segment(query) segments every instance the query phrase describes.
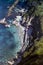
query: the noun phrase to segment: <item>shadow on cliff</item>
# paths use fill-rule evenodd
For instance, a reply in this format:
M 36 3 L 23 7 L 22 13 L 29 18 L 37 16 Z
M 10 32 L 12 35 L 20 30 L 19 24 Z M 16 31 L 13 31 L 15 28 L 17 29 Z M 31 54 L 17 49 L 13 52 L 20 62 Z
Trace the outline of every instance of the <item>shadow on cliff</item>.
M 22 61 L 18 65 L 43 65 L 43 55 L 34 54 L 35 51 L 37 48 L 35 47 L 35 41 L 34 44 L 31 45 L 28 49 L 26 49 L 26 51 L 30 52 L 29 55 L 27 55 L 25 58 L 22 58 Z M 40 17 L 39 16 L 35 16 L 35 18 L 32 20 L 33 28 L 34 28 L 34 36 L 33 36 L 33 42 L 35 39 L 36 41 L 40 41 L 41 37 L 43 36 L 43 33 L 42 34 L 41 21 L 40 21 Z M 33 49 L 32 50 L 30 50 L 33 47 Z M 31 52 L 30 52 L 31 51 Z
M 37 41 L 40 40 L 41 36 L 42 38 L 42 31 L 40 18 L 39 16 L 35 16 L 35 17 L 32 21 L 33 26 L 34 30 L 34 39 L 37 39 Z

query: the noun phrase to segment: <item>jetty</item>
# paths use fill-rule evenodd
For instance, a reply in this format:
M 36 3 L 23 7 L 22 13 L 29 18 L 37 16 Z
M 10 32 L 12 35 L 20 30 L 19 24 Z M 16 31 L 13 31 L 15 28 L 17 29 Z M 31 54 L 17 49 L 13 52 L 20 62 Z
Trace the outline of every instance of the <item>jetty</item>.
M 5 21 L 5 17 L 4 19 L 0 20 L 0 24 L 4 24 L 4 25 L 8 23 Z
M 6 20 L 5 21 L 5 17 L 4 19 L 0 20 L 0 24 L 6 25 L 4 26 L 6 27 L 10 27 L 10 23 L 9 25 Z

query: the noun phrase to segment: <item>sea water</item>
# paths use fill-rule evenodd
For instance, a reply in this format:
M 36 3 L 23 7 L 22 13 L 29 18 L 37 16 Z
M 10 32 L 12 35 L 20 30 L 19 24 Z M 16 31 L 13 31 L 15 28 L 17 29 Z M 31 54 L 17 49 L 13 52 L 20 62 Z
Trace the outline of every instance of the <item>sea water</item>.
M 17 53 L 20 49 L 21 45 L 20 43 L 20 39 L 18 33 L 18 28 L 17 27 L 13 25 L 9 28 L 6 28 L 4 25 L 0 24 L 0 65 L 7 65 L 7 61 L 15 57 Z M 5 17 L 7 13 L 8 8 L 7 10 L 7 4 L 9 4 L 5 1 L 7 0 L 0 0 L 0 19 L 1 21 L 4 17 L 5 19 Z M 12 0 L 10 0 L 10 1 L 11 1 Z
M 11 28 L 5 28 L 5 26 L 4 25 L 0 25 L 0 62 L 3 62 L 1 63 L 6 62 L 12 58 L 13 58 L 17 55 L 16 54 L 20 49 L 21 44 L 20 43 L 20 39 L 18 35 L 18 31 L 16 27 L 14 26 L 9 27 Z M 4 65 L 5 65 L 5 64 L 4 63 Z

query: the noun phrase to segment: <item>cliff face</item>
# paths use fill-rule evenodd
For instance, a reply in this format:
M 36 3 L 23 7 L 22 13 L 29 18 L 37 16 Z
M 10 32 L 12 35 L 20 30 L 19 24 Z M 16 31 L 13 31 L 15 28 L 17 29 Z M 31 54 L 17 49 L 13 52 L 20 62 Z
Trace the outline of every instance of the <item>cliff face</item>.
M 43 15 L 40 19 L 41 27 L 42 31 L 40 32 L 42 32 L 41 37 L 39 41 L 37 40 L 38 41 L 35 40 L 34 46 L 33 46 L 29 49 L 27 49 L 29 50 L 24 52 L 26 53 L 24 53 L 22 61 L 21 60 L 20 64 L 17 65 L 43 65 Z

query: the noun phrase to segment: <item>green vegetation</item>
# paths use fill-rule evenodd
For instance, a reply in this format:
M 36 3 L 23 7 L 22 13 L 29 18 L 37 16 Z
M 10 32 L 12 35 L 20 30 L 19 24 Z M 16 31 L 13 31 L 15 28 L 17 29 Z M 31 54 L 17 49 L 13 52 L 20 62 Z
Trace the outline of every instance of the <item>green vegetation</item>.
M 22 64 L 25 65 L 43 65 L 43 36 L 42 36 L 39 41 L 35 41 L 35 45 L 28 51 L 25 51 L 24 55 L 22 56 L 24 57 L 23 61 L 27 58 L 28 58 L 30 59 L 26 61 Z M 41 17 L 40 21 L 41 19 L 41 23 L 42 27 L 41 25 L 42 29 L 42 33 L 43 31 L 43 17 Z M 36 50 L 32 51 L 34 48 L 35 46 L 35 49 Z
M 42 16 L 43 14 L 43 2 L 41 5 L 37 5 L 35 12 L 36 15 L 39 16 L 37 15 Z
M 42 36 L 39 41 L 34 40 L 36 41 L 35 42 L 34 46 L 33 46 L 29 49 L 27 50 L 29 51 L 25 51 L 25 53 L 23 55 L 22 63 L 21 61 L 20 64 L 17 65 L 43 65 L 43 36 Z M 43 25 L 42 22 L 43 24 L 43 15 L 40 20 L 41 20 L 41 25 Z M 42 28 L 42 33 L 43 31 L 43 26 L 41 26 Z M 33 49 L 34 49 L 34 50 L 33 51 Z

